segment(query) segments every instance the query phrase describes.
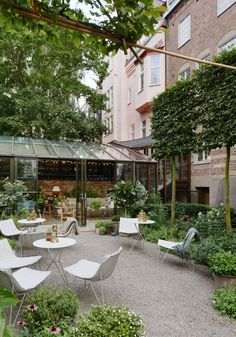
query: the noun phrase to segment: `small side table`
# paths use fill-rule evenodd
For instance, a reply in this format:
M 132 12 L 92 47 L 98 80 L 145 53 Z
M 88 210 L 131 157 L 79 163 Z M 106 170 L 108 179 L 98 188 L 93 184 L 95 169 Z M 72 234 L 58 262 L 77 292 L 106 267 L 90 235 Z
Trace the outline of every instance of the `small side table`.
M 46 204 L 48 205 L 45 205 L 43 211 L 43 215 L 48 214 L 50 217 L 51 215 L 53 210 L 52 207 L 54 207 L 50 204 Z

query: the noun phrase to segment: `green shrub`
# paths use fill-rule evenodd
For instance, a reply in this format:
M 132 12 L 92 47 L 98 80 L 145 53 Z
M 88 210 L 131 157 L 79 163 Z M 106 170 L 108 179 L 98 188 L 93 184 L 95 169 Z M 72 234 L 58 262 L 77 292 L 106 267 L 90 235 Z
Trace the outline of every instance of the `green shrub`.
M 97 221 L 95 224 L 95 228 L 98 228 L 102 226 L 103 225 L 103 221 Z
M 78 300 L 76 296 L 70 289 L 66 288 L 57 288 L 50 286 L 43 286 L 29 295 L 26 300 L 26 307 L 24 308 L 23 315 L 26 323 L 26 327 L 29 329 L 29 333 L 38 333 L 42 330 L 42 334 L 47 332 L 53 327 L 57 327 L 61 329 L 63 337 L 65 335 L 71 323 L 75 317 L 77 313 L 78 307 Z
M 189 203 L 178 203 L 177 201 L 176 206 L 176 218 L 180 218 L 184 216 L 188 216 L 190 218 L 197 218 L 197 217 L 200 211 L 203 214 L 207 213 L 211 208 L 210 206 L 201 204 Z M 171 205 L 169 204 L 165 204 L 166 209 L 169 216 L 170 216 L 171 212 Z
M 209 263 L 211 270 L 217 274 L 225 275 L 229 275 L 236 276 L 236 254 L 234 254 L 229 251 L 230 252 L 221 251 L 209 257 Z
M 86 197 L 89 198 L 95 198 L 99 197 L 98 192 L 94 189 L 90 189 L 92 190 L 88 190 L 86 193 Z
M 105 305 L 98 305 L 92 307 L 86 316 L 82 316 L 79 323 L 78 327 L 71 329 L 70 337 L 77 337 L 79 336 L 88 337 L 144 337 L 144 327 L 142 321 L 141 316 L 136 314 L 131 311 L 126 307 L 113 306 Z
M 98 210 L 101 206 L 101 201 L 96 199 L 95 200 L 91 202 L 90 207 L 91 209 L 95 211 L 96 210 Z
M 99 234 L 106 234 L 107 232 L 107 228 L 103 225 L 99 227 Z
M 120 216 L 116 214 L 112 216 L 111 220 L 114 221 L 119 221 L 120 220 Z
M 215 308 L 225 315 L 225 314 L 232 318 L 236 319 L 236 286 L 229 286 L 231 287 L 218 289 L 214 294 L 212 300 L 214 308 Z
M 201 240 L 197 245 L 193 245 L 192 248 L 192 257 L 195 262 L 195 263 L 208 265 L 208 261 L 210 256 L 220 251 L 221 250 L 221 246 L 219 246 L 216 240 L 211 235 L 211 237 L 204 239 Z

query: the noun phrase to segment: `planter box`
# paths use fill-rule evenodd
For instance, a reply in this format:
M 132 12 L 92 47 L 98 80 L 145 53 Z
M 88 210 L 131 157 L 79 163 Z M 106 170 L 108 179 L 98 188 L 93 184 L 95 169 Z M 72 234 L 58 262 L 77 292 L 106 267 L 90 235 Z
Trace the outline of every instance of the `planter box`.
M 221 275 L 213 273 L 213 278 L 215 283 L 215 287 L 216 289 L 224 287 L 227 287 L 231 285 L 236 285 L 236 276 Z

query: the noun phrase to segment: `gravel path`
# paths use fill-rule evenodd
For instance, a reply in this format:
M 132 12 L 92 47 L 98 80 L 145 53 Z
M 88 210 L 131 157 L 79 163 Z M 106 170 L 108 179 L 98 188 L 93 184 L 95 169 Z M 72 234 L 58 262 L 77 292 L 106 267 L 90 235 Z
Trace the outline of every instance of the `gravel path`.
M 62 258 L 62 266 L 67 266 L 83 258 L 90 259 L 100 262 L 103 255 L 113 252 L 122 244 L 123 250 L 119 262 L 121 272 L 125 289 L 125 296 L 121 296 L 121 284 L 118 269 L 114 273 L 114 277 L 104 281 L 106 303 L 117 305 L 124 304 L 143 317 L 147 337 L 236 337 L 236 322 L 220 315 L 211 306 L 210 298 L 214 289 L 213 281 L 207 268 L 197 266 L 195 272 L 191 271 L 185 263 L 174 256 L 168 255 L 163 265 L 157 265 L 157 248 L 155 244 L 148 244 L 148 250 L 143 248 L 140 243 L 129 253 L 131 238 L 122 238 L 105 235 L 105 236 L 95 234 L 94 231 L 81 231 L 80 235 L 76 237 L 78 244 L 64 250 Z M 69 285 L 79 297 L 82 311 L 87 311 L 92 304 L 97 304 L 91 289 L 85 288 L 83 282 L 69 275 L 68 277 Z M 63 280 L 54 268 L 52 273 L 48 279 L 49 283 L 60 285 L 64 285 Z M 47 261 L 45 253 L 42 262 L 42 271 L 46 265 Z M 94 285 L 99 288 L 99 283 Z M 38 253 L 35 249 L 34 254 Z

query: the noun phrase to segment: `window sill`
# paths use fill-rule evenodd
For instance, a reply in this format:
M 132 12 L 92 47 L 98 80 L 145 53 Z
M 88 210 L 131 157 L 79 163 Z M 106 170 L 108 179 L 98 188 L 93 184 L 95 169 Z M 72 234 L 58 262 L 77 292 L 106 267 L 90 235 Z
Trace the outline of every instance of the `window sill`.
M 185 44 L 186 44 L 191 40 L 189 39 L 180 45 L 178 45 L 178 49 L 183 48 L 181 47 L 185 46 Z
M 205 160 L 203 161 L 196 161 L 192 163 L 195 165 L 203 165 L 211 163 L 211 160 Z
M 150 84 L 149 87 L 161 86 L 160 85 L 162 84 L 158 83 L 156 84 Z

